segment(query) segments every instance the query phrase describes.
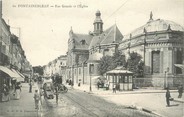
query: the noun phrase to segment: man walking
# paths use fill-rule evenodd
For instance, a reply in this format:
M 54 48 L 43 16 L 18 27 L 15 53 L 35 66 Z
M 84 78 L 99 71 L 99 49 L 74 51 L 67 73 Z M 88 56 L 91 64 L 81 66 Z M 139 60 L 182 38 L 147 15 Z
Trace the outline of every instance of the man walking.
M 34 98 L 35 102 L 35 109 L 39 109 L 38 106 L 40 98 L 40 93 L 39 95 L 38 90 L 35 90 Z
M 56 100 L 56 104 L 58 104 L 58 99 L 59 91 L 58 93 L 59 88 L 58 90 L 58 85 L 56 85 L 55 90 Z
M 116 93 L 116 84 L 114 84 L 113 87 L 113 93 Z
M 178 87 L 178 94 L 179 92 L 178 98 L 181 98 L 182 96 L 183 91 L 183 87 L 181 83 Z
M 167 107 L 171 106 L 170 105 L 170 100 L 169 100 L 171 96 L 170 93 L 169 88 L 167 88 L 166 95 L 166 99 Z
M 30 85 L 29 89 L 29 93 L 32 93 L 32 83 L 33 85 L 32 80 L 30 80 L 29 87 Z

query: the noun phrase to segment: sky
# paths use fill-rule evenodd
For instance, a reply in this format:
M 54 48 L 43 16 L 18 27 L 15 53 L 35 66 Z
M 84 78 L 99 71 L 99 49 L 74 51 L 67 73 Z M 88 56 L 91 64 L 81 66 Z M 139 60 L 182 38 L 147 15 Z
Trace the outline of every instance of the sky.
M 68 48 L 67 44 L 69 37 L 69 32 L 72 27 L 74 33 L 78 33 L 87 34 L 91 31 L 93 31 L 93 24 L 95 17 L 95 11 L 100 10 L 102 19 L 104 24 L 104 30 L 108 28 L 116 23 L 119 29 L 124 36 L 139 27 L 145 24 L 149 19 L 150 12 L 152 11 L 153 15 L 153 19 L 162 19 L 174 21 L 184 27 L 184 0 L 3 0 L 3 17 L 7 23 L 11 26 L 11 32 L 15 34 L 20 37 L 20 41 L 25 52 L 27 58 L 33 66 L 40 65 L 45 65 L 61 55 L 65 55 Z M 44 5 L 55 6 L 53 7 L 42 8 L 34 7 L 19 7 L 25 5 Z M 65 7 L 56 8 L 55 5 L 60 6 L 73 6 L 71 7 Z M 82 9 L 80 5 L 84 6 Z

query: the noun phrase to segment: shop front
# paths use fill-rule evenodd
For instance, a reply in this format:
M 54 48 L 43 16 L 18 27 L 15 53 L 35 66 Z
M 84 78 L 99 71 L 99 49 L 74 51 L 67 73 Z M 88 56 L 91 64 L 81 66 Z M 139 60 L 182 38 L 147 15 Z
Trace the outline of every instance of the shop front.
M 12 88 L 12 81 L 14 80 L 18 82 L 25 80 L 19 75 L 11 70 L 7 67 L 3 66 L 0 66 L 0 101 L 7 101 L 9 100 L 8 96 L 6 99 L 5 94 L 5 90 L 4 90 L 6 86 L 6 97 L 7 95 Z

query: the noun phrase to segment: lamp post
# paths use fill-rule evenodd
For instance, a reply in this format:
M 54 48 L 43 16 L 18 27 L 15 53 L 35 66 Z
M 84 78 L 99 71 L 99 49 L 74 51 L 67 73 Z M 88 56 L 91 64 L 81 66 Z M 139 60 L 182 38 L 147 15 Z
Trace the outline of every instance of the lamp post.
M 165 69 L 165 74 L 164 87 L 165 89 L 168 88 L 168 81 L 167 74 L 169 71 L 169 67 L 167 67 L 166 71 Z
M 92 67 L 91 69 L 92 65 L 93 64 L 90 64 L 89 69 L 90 81 L 90 86 L 89 89 L 91 93 L 92 91 L 91 83 L 91 79 Z
M 145 36 L 144 41 L 144 50 L 143 48 L 144 52 L 144 61 L 143 74 L 143 78 L 145 75 L 144 76 L 145 73 L 145 59 L 146 47 L 145 49 L 146 44 L 147 32 L 145 28 L 144 29 Z

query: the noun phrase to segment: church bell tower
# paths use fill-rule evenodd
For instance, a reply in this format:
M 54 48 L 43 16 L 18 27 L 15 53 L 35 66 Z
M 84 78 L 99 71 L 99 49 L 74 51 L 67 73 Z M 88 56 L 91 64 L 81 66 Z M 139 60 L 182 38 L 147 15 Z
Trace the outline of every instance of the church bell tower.
M 101 18 L 101 14 L 99 10 L 97 10 L 96 14 L 96 18 L 93 24 L 94 26 L 94 34 L 97 35 L 101 34 L 103 31 L 103 22 Z

